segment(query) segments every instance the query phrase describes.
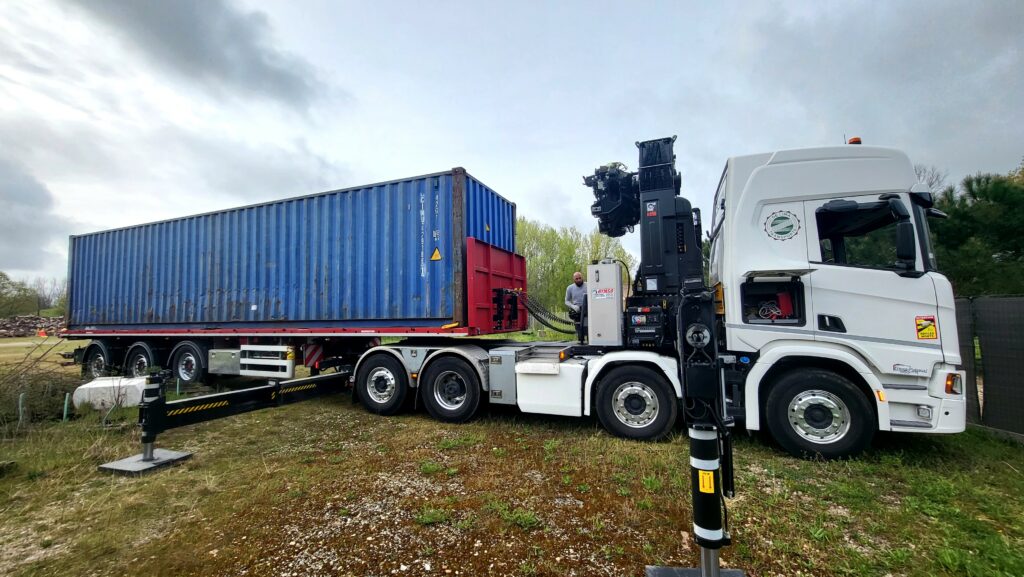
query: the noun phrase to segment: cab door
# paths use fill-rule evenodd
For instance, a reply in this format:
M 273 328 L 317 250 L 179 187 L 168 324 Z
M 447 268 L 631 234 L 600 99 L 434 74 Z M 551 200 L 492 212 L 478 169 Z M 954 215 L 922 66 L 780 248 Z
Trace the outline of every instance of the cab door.
M 909 194 L 898 194 L 876 194 L 809 201 L 804 202 L 805 221 L 808 225 L 808 256 L 813 272 L 807 276 L 814 319 L 809 319 L 816 341 L 843 344 L 857 351 L 882 373 L 923 377 L 930 375 L 934 364 L 943 360 L 938 331 L 935 285 L 926 274 L 915 232 Z

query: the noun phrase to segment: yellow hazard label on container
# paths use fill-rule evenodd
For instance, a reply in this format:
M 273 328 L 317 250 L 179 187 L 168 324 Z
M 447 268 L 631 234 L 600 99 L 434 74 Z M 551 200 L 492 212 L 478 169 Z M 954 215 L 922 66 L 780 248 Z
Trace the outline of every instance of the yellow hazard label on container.
M 435 247 L 435 248 L 430 258 L 431 261 L 438 261 L 442 259 L 442 257 L 438 247 Z
M 915 320 L 917 339 L 938 339 L 936 321 L 934 316 L 917 316 Z
M 714 472 L 712 471 L 699 470 L 699 491 L 703 493 L 715 493 L 714 482 Z

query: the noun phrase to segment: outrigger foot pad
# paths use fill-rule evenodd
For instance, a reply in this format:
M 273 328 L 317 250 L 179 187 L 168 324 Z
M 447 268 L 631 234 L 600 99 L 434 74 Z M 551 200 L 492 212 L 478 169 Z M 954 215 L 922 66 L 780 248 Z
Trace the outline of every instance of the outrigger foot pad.
M 140 476 L 161 468 L 173 465 L 188 459 L 192 456 L 192 453 L 155 448 L 153 452 L 153 459 L 144 461 L 142 453 L 130 457 L 99 465 L 99 470 L 121 475 L 134 476 Z
M 645 571 L 645 577 L 704 577 L 704 574 L 700 568 L 684 568 L 657 566 L 646 566 Z M 721 569 L 716 573 L 721 577 L 745 577 L 744 571 L 738 569 Z

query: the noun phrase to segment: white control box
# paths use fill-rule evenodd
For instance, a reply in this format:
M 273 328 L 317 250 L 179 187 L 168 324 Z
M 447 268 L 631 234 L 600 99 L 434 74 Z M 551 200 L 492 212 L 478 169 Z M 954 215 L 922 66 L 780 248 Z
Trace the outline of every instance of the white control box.
M 623 342 L 623 320 L 624 300 L 621 265 L 616 261 L 603 260 L 597 264 L 587 265 L 587 276 L 588 343 L 592 345 L 604 345 L 621 346 Z

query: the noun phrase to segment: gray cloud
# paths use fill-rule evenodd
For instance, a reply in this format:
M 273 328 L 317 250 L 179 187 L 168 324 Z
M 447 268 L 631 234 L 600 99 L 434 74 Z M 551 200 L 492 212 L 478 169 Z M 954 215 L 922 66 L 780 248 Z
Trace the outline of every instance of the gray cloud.
M 50 190 L 19 164 L 0 157 L 0 270 L 41 270 L 63 257 L 48 248 L 51 243 L 65 237 L 71 224 L 63 217 L 54 212 L 54 199 Z
M 729 80 L 758 98 L 758 115 L 768 109 L 779 129 L 769 133 L 777 140 L 785 127 L 804 126 L 803 130 L 790 132 L 803 139 L 811 135 L 824 142 L 839 142 L 844 132 L 864 136 L 873 144 L 894 144 L 906 149 L 916 160 L 937 164 L 959 176 L 979 170 L 1005 170 L 1021 154 L 1020 129 L 1022 117 L 1019 95 L 1024 94 L 1024 37 L 1019 30 L 1024 18 L 1024 3 L 927 1 L 861 5 L 831 4 L 816 14 L 799 14 L 771 9 L 750 19 L 742 25 L 727 69 L 739 72 Z
M 123 1 L 115 0 L 72 0 L 81 8 L 96 18 L 109 24 L 127 41 L 156 63 L 189 80 L 197 82 L 219 96 L 229 93 L 239 96 L 262 96 L 301 110 L 306 109 L 324 89 L 310 64 L 301 58 L 277 48 L 273 43 L 268 19 L 263 13 L 242 11 L 225 0 Z
M 172 126 L 166 126 L 146 135 L 148 153 L 144 155 L 151 158 L 159 150 L 173 160 L 164 165 L 172 180 L 181 183 L 197 183 L 205 193 L 226 201 L 225 207 L 318 192 L 341 187 L 347 176 L 347 171 L 313 151 L 301 139 L 280 145 L 254 144 L 217 137 Z

